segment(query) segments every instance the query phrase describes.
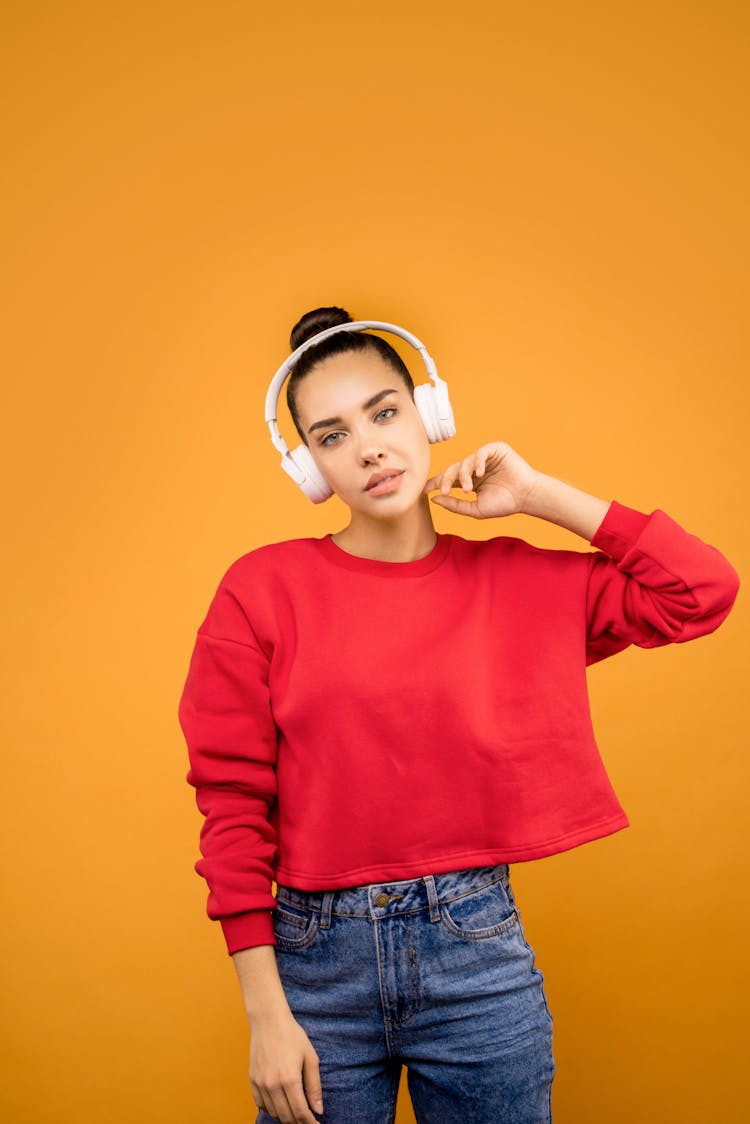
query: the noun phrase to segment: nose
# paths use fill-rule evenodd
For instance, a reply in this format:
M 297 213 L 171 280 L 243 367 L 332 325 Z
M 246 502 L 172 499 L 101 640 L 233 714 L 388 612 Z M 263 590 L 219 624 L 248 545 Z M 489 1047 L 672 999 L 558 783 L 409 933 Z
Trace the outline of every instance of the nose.
M 378 440 L 377 435 L 369 434 L 362 439 L 359 446 L 358 455 L 361 463 L 364 465 L 376 463 L 387 454 L 382 442 Z

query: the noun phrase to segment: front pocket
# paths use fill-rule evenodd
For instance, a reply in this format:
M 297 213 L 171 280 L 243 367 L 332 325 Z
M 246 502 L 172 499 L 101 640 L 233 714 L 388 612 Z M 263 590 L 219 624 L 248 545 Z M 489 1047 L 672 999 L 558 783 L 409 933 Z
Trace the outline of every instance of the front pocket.
M 517 926 L 519 920 L 514 901 L 510 897 L 503 880 L 498 880 L 493 883 L 467 893 L 440 905 L 441 921 L 452 935 L 468 940 L 482 939 L 500 935 L 508 932 Z
M 318 929 L 320 915 L 316 911 L 288 903 L 282 903 L 278 901 L 273 913 L 273 927 L 275 936 L 279 946 L 290 948 L 295 947 L 305 947 L 312 942 Z

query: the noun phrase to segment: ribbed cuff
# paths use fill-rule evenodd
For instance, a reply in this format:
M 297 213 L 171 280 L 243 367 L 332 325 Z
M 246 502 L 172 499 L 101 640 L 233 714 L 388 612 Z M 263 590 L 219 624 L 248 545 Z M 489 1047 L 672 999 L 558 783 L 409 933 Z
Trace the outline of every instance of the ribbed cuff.
M 273 929 L 272 911 L 266 910 L 254 910 L 241 914 L 233 915 L 220 920 L 229 955 L 244 948 L 268 944 L 276 946 L 276 941 Z
M 650 520 L 651 516 L 613 500 L 602 522 L 590 542 L 596 548 L 601 550 L 619 561 L 634 544 Z

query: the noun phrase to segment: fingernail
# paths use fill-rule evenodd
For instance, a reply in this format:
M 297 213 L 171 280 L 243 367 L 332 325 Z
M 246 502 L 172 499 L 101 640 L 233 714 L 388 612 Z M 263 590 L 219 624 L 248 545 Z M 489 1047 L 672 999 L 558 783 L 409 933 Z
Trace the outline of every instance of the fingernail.
M 323 1112 L 323 1102 L 320 1100 L 315 1100 L 313 1103 L 314 1107 L 317 1112 Z

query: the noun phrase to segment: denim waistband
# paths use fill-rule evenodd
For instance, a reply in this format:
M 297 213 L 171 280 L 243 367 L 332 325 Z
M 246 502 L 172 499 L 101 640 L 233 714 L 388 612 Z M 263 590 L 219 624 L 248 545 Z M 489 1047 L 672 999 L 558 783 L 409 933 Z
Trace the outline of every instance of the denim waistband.
M 408 913 L 429 909 L 431 918 L 436 918 L 439 912 L 437 903 L 450 901 L 499 881 L 508 884 L 509 864 L 497 864 L 422 876 L 405 880 L 393 880 L 337 889 L 309 891 L 277 884 L 277 901 L 320 912 L 327 920 L 331 915 L 379 919 L 388 915 Z

